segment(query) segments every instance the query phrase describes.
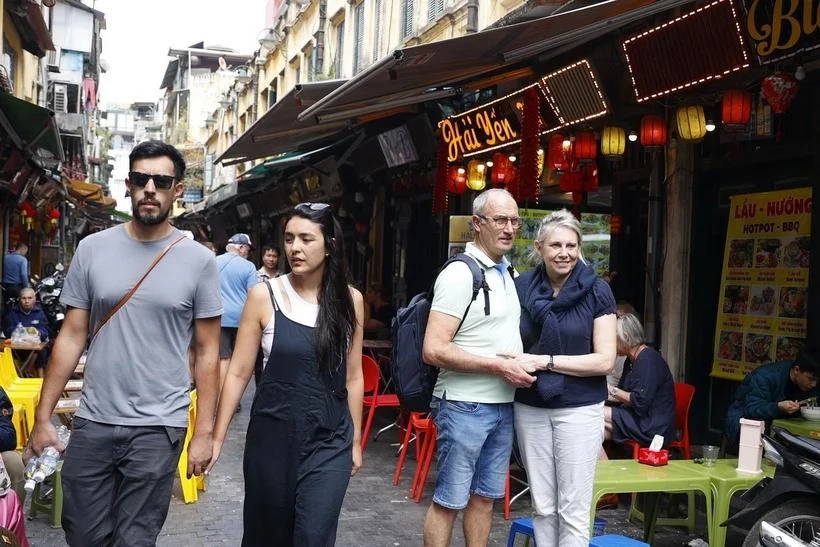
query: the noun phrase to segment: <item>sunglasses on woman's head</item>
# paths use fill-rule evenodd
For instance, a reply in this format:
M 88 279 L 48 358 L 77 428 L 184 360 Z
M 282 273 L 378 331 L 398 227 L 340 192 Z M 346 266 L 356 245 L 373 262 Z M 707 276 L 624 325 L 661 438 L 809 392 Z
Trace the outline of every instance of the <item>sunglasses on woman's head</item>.
M 296 204 L 296 208 L 304 207 L 314 211 L 321 211 L 331 206 L 327 203 L 315 202 L 304 202 L 297 205 Z
M 173 176 L 153 174 L 155 175 L 133 171 L 129 173 L 128 179 L 131 184 L 140 188 L 144 188 L 148 184 L 149 180 L 153 179 L 155 187 L 158 189 L 166 190 L 172 188 L 177 179 Z

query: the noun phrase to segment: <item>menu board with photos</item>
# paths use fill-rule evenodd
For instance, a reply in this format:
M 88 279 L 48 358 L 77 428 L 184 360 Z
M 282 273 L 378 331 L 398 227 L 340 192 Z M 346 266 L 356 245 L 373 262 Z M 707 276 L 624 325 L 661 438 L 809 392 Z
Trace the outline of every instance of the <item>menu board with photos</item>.
M 806 335 L 807 297 L 809 270 L 812 197 L 810 187 L 780 191 L 732 196 L 723 264 L 717 319 L 712 376 L 740 381 L 751 370 L 763 363 L 795 359 Z
M 609 271 L 610 259 L 610 214 L 582 213 L 581 224 L 583 238 L 582 252 L 587 263 L 592 264 L 599 276 Z M 537 236 L 541 220 L 553 211 L 548 210 L 528 209 L 520 209 L 519 214 L 522 220 L 521 226 L 516 235 L 513 248 L 507 257 L 519 273 L 532 269 L 537 262 L 532 262 L 530 255 L 533 249 L 533 242 Z M 467 241 L 472 241 L 473 235 L 470 221 L 472 216 L 451 216 L 448 256 L 463 251 Z

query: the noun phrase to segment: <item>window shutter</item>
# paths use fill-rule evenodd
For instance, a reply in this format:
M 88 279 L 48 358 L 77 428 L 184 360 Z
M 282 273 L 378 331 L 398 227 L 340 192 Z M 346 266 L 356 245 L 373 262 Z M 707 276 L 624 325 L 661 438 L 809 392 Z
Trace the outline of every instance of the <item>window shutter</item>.
M 444 0 L 428 0 L 428 22 L 432 21 L 438 17 L 444 10 Z
M 336 61 L 336 74 L 333 76 L 338 79 L 343 77 L 343 56 L 344 34 L 344 20 L 338 24 L 337 28 Z
M 414 23 L 413 19 L 414 11 L 414 0 L 403 0 L 402 19 L 402 31 L 401 35 L 402 39 L 406 38 L 413 34 Z
M 355 33 L 354 52 L 354 74 L 360 71 L 363 64 L 364 42 L 364 0 L 355 7 L 354 16 Z
M 373 51 L 373 60 L 374 62 L 380 59 L 381 55 L 382 18 L 383 4 L 382 0 L 375 0 L 374 14 Z

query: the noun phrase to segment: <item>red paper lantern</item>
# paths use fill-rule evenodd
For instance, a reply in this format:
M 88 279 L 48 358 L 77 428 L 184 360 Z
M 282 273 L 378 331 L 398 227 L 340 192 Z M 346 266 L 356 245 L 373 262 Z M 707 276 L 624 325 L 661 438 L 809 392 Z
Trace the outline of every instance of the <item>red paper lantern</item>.
M 547 167 L 559 173 L 563 173 L 571 168 L 572 158 L 572 143 L 562 134 L 556 133 L 551 135 L 548 142 L 547 157 Z
M 667 139 L 667 127 L 664 119 L 660 116 L 653 114 L 648 114 L 643 117 L 641 121 L 640 136 L 640 142 L 644 147 L 653 148 L 662 147 L 666 145 Z
M 467 188 L 467 180 L 466 171 L 464 168 L 457 166 L 451 166 L 449 171 L 448 192 L 456 194 L 463 194 Z
M 491 172 L 491 183 L 493 187 L 502 187 L 507 184 L 508 184 L 513 175 L 514 166 L 512 162 L 510 162 L 508 155 L 500 152 L 498 152 L 493 155 L 492 160 L 493 164 Z
M 47 214 L 47 215 L 49 219 L 52 226 L 56 226 L 61 215 L 60 214 L 59 210 L 55 208 L 50 208 Z
M 595 160 L 597 156 L 597 148 L 594 133 L 585 131 L 576 133 L 573 148 L 575 158 L 582 162 L 589 162 Z
M 761 86 L 761 93 L 771 107 L 773 112 L 779 114 L 785 112 L 791 105 L 799 90 L 799 83 L 792 75 L 781 71 L 779 71 L 763 79 Z
M 751 116 L 751 108 L 752 98 L 751 93 L 741 90 L 727 90 L 723 95 L 722 104 L 722 123 L 729 129 L 739 129 L 746 126 L 750 122 Z

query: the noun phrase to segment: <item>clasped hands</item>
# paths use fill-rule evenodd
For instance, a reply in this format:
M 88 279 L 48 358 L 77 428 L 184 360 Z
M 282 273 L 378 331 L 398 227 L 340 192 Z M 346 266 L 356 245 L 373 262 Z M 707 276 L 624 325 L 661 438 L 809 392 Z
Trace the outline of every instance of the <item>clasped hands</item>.
M 533 373 L 548 369 L 548 356 L 523 353 L 500 353 L 496 355 L 504 359 L 500 367 L 499 374 L 504 380 L 513 386 L 519 388 L 525 388 L 531 386 L 536 379 Z

